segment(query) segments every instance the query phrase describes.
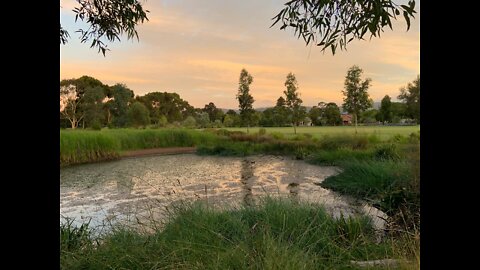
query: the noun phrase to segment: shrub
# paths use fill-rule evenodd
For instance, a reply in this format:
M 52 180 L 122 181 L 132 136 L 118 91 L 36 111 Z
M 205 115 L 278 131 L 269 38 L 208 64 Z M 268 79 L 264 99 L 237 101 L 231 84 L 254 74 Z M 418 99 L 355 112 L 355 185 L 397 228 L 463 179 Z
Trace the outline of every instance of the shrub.
M 128 121 L 131 126 L 137 127 L 144 126 L 144 127 L 150 123 L 150 118 L 148 109 L 147 109 L 143 103 L 139 102 L 134 102 L 129 108 L 127 112 L 127 115 Z
M 279 132 L 274 132 L 270 133 L 271 137 L 273 137 L 273 138 L 278 140 L 283 139 L 284 139 L 284 134 Z
M 391 143 L 387 143 L 376 147 L 374 154 L 375 159 L 380 160 L 398 160 L 400 159 L 400 155 L 398 150 L 396 144 Z
M 355 137 L 352 143 L 352 149 L 366 149 L 368 145 L 369 141 L 367 137 L 359 136 L 360 137 Z
M 161 127 L 166 127 L 168 123 L 168 121 L 166 117 L 167 116 L 161 115 L 158 120 L 158 126 Z
M 91 124 L 91 128 L 94 130 L 101 130 L 102 127 L 99 121 L 95 121 Z
M 419 131 L 417 132 L 412 132 L 409 136 L 409 142 L 412 143 L 416 143 L 420 142 L 420 133 Z
M 399 134 L 397 134 L 393 136 L 392 137 L 389 141 L 391 142 L 400 143 L 404 143 L 408 140 L 407 139 L 406 137 Z
M 266 133 L 266 129 L 264 128 L 260 128 L 258 132 L 259 135 L 265 135 Z

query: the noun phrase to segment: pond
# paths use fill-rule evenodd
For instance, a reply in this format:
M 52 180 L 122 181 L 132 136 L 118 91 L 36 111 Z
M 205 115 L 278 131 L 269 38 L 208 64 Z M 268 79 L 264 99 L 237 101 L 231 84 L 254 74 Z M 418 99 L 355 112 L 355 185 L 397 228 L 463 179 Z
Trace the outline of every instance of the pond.
M 327 177 L 340 173 L 339 168 L 330 166 L 318 166 L 285 157 L 264 155 L 245 157 L 200 156 L 193 154 L 183 154 L 130 158 L 109 162 L 80 165 L 60 169 L 60 207 L 61 219 L 70 218 L 76 224 L 90 221 L 91 226 L 98 229 L 119 222 L 131 224 L 146 223 L 153 220 L 161 221 L 176 204 L 201 200 L 214 207 L 233 207 L 256 204 L 264 196 L 285 196 L 304 201 L 323 204 L 328 212 L 335 217 L 361 214 L 365 214 L 371 217 L 377 229 L 383 229 L 386 214 L 364 203 L 323 188 L 317 185 Z

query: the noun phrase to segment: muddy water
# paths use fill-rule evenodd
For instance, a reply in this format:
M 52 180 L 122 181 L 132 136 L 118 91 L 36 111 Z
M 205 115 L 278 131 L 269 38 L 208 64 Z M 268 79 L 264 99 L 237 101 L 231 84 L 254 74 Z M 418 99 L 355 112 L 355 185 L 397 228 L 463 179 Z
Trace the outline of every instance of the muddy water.
M 207 201 L 209 205 L 223 207 L 255 204 L 262 196 L 288 196 L 298 200 L 320 203 L 334 216 L 364 214 L 370 216 L 378 229 L 383 228 L 384 222 L 379 216 L 385 218 L 385 214 L 363 203 L 323 188 L 317 185 L 327 177 L 339 173 L 339 168 L 311 165 L 301 161 L 282 157 L 270 156 L 257 156 L 242 158 L 229 157 L 199 156 L 191 154 L 155 156 L 136 158 L 130 158 L 112 162 L 82 165 L 60 169 L 61 190 L 60 206 L 61 218 L 74 218 L 77 224 L 90 220 L 91 225 L 98 228 L 106 224 L 113 224 L 119 221 L 148 223 L 151 219 L 161 220 L 176 203 L 197 200 Z

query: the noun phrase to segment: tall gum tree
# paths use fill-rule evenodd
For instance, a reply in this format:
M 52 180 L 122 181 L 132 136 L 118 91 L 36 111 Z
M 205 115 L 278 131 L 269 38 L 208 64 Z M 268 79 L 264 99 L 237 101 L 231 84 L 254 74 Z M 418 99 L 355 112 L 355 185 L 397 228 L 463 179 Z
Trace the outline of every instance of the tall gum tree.
M 372 107 L 373 101 L 369 96 L 368 92 L 367 92 L 370 85 L 371 80 L 372 79 L 368 78 L 362 81 L 361 77 L 363 70 L 359 67 L 355 65 L 348 70 L 347 75 L 345 79 L 344 86 L 344 90 L 341 91 L 344 95 L 343 103 L 342 107 L 349 113 L 353 114 L 354 118 L 355 126 L 355 134 L 358 133 L 357 129 L 358 115 L 367 109 Z
M 254 99 L 250 92 L 250 85 L 253 81 L 253 77 L 248 72 L 246 69 L 242 69 L 240 74 L 239 81 L 239 85 L 238 92 L 236 96 L 239 103 L 239 109 L 241 118 L 243 123 L 247 125 L 247 133 L 249 133 L 249 129 L 252 118 L 254 112 L 253 107 Z

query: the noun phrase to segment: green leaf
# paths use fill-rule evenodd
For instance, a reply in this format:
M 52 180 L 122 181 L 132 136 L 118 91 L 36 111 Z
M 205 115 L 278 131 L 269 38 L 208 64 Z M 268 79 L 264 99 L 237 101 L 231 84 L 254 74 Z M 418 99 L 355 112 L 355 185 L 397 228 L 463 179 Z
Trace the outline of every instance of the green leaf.
M 272 20 L 276 18 L 276 19 L 272 25 L 271 24 L 270 29 L 272 27 L 280 20 L 281 16 L 279 15 L 283 12 L 279 13 L 276 17 L 272 18 Z
M 410 26 L 410 20 L 409 15 L 405 10 L 403 13 L 405 19 L 407 23 L 407 31 L 409 30 Z

